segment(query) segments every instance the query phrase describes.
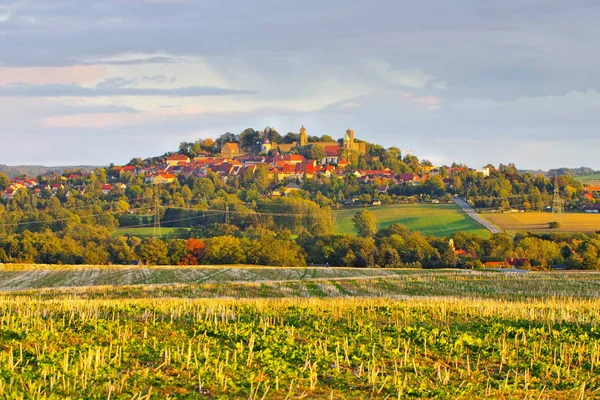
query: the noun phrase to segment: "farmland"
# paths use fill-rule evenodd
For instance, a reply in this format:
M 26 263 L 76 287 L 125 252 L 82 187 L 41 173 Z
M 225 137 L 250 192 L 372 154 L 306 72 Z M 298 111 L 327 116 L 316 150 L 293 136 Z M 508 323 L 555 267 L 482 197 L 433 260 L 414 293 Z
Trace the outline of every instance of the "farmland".
M 543 212 L 531 212 L 527 213 L 495 214 L 483 214 L 481 215 L 502 229 L 509 232 L 522 231 L 550 231 L 548 227 L 548 223 L 557 219 L 551 213 Z M 563 219 L 562 227 L 551 231 L 572 232 L 594 232 L 600 230 L 600 215 L 595 214 L 573 213 L 565 213 Z
M 170 299 L 157 302 L 151 299 L 113 300 L 43 300 L 33 297 L 1 297 L 2 333 L 0 395 L 4 398 L 66 398 L 254 398 L 447 398 L 576 398 L 594 397 L 600 388 L 597 370 L 600 366 L 600 350 L 597 345 L 600 304 L 597 300 L 534 300 L 519 302 L 441 298 L 412 299 L 401 301 L 385 299 L 302 299 L 252 300 Z
M 113 232 L 113 236 L 123 236 L 130 235 L 140 237 L 152 237 L 154 233 L 153 227 L 139 227 L 135 228 L 119 228 Z M 166 237 L 175 233 L 179 229 L 188 229 L 186 228 L 179 228 L 165 227 L 161 227 L 157 235 L 162 237 Z
M 8 265 L 0 266 L 0 398 L 123 398 L 152 399 L 249 398 L 253 399 L 312 398 L 378 399 L 395 398 L 522 398 L 561 399 L 596 397 L 600 388 L 600 355 L 598 323 L 600 319 L 600 274 L 595 272 L 517 273 L 492 271 L 322 268 L 216 267 L 125 267 Z
M 575 177 L 575 179 L 585 184 L 596 185 L 600 184 L 600 174 L 592 174 L 594 175 L 589 175 L 579 176 Z
M 459 231 L 475 234 L 485 237 L 491 235 L 488 231 L 468 216 L 457 206 L 453 204 L 407 204 L 405 205 L 397 205 L 373 207 L 368 209 L 376 218 L 379 228 L 385 228 L 394 223 L 399 223 L 405 225 L 411 230 L 419 231 L 425 235 L 442 236 L 448 236 Z M 356 234 L 352 218 L 360 209 L 352 208 L 350 209 L 343 209 L 335 212 L 336 232 L 344 234 Z

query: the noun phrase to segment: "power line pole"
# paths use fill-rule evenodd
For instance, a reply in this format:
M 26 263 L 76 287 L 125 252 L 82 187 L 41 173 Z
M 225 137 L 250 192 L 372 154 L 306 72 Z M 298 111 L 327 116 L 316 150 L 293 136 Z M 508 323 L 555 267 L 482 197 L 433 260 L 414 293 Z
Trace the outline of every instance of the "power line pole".
M 558 178 L 558 174 L 556 172 L 555 176 L 554 187 L 554 192 L 552 208 L 552 213 L 555 218 L 556 222 L 563 222 L 564 218 L 564 200 L 561 198 Z
M 160 235 L 160 203 L 159 188 L 158 184 L 155 184 L 155 201 L 154 214 L 153 233 L 153 237 L 155 238 Z
M 229 207 L 229 205 L 227 202 L 226 207 L 225 220 L 225 224 L 228 225 L 230 224 Z

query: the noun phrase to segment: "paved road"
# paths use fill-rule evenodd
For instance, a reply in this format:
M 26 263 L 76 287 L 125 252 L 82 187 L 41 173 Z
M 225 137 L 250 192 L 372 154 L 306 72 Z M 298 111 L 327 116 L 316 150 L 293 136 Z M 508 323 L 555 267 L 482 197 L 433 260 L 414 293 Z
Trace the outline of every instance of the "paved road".
M 501 231 L 497 227 L 487 220 L 482 217 L 478 214 L 476 212 L 469 204 L 462 199 L 454 196 L 454 202 L 464 210 L 466 214 L 482 225 L 492 233 L 500 233 Z

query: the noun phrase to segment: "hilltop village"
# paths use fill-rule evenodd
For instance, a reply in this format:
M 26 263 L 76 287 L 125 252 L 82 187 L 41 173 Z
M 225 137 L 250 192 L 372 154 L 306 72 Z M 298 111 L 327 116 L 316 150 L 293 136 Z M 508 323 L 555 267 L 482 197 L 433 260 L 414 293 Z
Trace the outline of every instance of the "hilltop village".
M 541 210 L 548 206 L 554 186 L 552 180 L 541 175 L 521 174 L 513 164 L 496 167 L 488 165 L 476 170 L 460 164 L 436 166 L 409 153 L 405 154 L 397 147 L 387 148 L 358 139 L 349 127 L 341 139 L 336 140 L 327 135 L 311 136 L 303 125 L 298 132 L 281 135 L 269 125 L 262 132 L 249 128 L 238 135 L 227 133 L 215 139 L 204 139 L 180 144 L 178 151 L 147 159 L 135 158 L 123 166 L 113 165 L 90 174 L 79 171 L 52 172 L 35 177 L 19 176 L 3 184 L 0 179 L 1 198 L 6 201 L 13 199 L 19 191 L 29 191 L 38 196 L 47 198 L 59 194 L 63 199 L 75 194 L 83 195 L 91 188 L 89 183 L 94 183 L 94 193 L 116 197 L 126 192 L 128 198 L 139 197 L 139 192 L 144 185 L 168 185 L 177 182 L 184 185 L 190 181 L 206 178 L 218 179 L 225 185 L 239 186 L 241 182 L 247 185 L 259 176 L 270 197 L 287 195 L 314 181 L 320 184 L 335 178 L 344 184 L 344 189 L 337 192 L 331 201 L 339 205 L 392 203 L 398 201 L 429 202 L 452 201 L 452 195 L 457 194 L 467 198 L 475 207 L 505 210 Z M 559 182 L 569 210 L 579 209 L 593 213 L 600 211 L 600 187 L 584 185 L 568 176 L 561 176 Z M 310 188 L 313 193 L 324 191 L 314 186 Z
M 306 128 L 302 126 L 298 135 L 290 134 L 282 138 L 271 126 L 262 131 L 245 130 L 238 138 L 230 134 L 215 141 L 207 139 L 192 143 L 182 143 L 178 152 L 144 160 L 134 159 L 126 166 L 112 166 L 107 169 L 107 181 L 100 189 L 105 196 L 113 191 L 126 189 L 130 177 L 142 177 L 145 184 L 168 184 L 180 178 L 205 178 L 211 173 L 217 174 L 224 182 L 232 178 L 255 173 L 258 168 L 265 168 L 272 182 L 287 182 L 283 193 L 296 188 L 300 184 L 317 176 L 329 177 L 336 176 L 342 178 L 349 175 L 354 176 L 359 184 L 380 183 L 377 189 L 380 194 L 387 193 L 391 185 L 417 185 L 431 177 L 440 176 L 445 187 L 450 187 L 453 182 L 452 176 L 468 168 L 464 166 L 436 167 L 426 161 L 421 161 L 409 154 L 402 157 L 400 150 L 394 148 L 387 150 L 357 139 L 352 129 L 347 130 L 343 138 L 337 141 L 328 136 L 317 137 L 309 136 Z M 66 188 L 84 193 L 87 174 L 68 170 L 65 174 L 49 173 L 36 178 L 22 177 L 14 179 L 1 195 L 6 200 L 13 198 L 19 189 L 31 189 L 37 194 L 44 192 L 54 194 Z M 385 167 L 382 158 L 391 156 L 401 163 L 396 168 Z M 489 176 L 490 168 L 486 167 L 476 171 L 483 177 Z M 279 195 L 281 191 L 275 190 L 273 195 Z

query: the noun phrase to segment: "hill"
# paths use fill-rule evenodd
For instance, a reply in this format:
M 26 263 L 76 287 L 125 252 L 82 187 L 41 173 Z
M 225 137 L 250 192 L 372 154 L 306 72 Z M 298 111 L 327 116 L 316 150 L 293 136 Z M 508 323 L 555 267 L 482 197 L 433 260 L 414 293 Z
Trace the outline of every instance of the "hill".
M 0 173 L 5 173 L 10 178 L 14 178 L 21 175 L 25 175 L 29 177 L 35 177 L 50 172 L 54 172 L 61 174 L 68 170 L 80 170 L 83 172 L 90 172 L 97 168 L 96 166 L 82 165 L 72 166 L 57 166 L 27 165 L 10 166 L 6 165 L 0 165 Z
M 533 175 L 537 175 L 541 174 L 550 177 L 556 174 L 560 176 L 566 175 L 576 177 L 590 175 L 598 173 L 598 171 L 588 167 L 570 168 L 564 167 L 560 167 L 562 168 L 551 169 L 547 171 L 541 170 L 520 170 L 521 173 L 530 173 Z

